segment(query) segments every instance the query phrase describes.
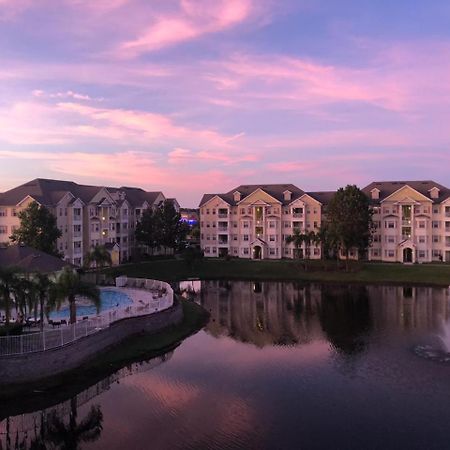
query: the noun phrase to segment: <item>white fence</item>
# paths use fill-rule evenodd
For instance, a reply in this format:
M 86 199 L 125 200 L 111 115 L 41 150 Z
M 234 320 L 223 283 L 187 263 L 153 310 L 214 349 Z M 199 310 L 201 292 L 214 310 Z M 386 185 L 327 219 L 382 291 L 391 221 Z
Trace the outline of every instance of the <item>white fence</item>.
M 116 289 L 127 294 L 133 301 L 133 305 L 118 309 L 110 310 L 98 315 L 78 322 L 74 324 L 62 325 L 58 328 L 40 332 L 10 336 L 0 337 L 0 357 L 24 354 L 49 350 L 65 346 L 79 339 L 93 334 L 108 327 L 113 323 L 119 320 L 151 314 L 167 309 L 173 305 L 173 291 L 169 284 L 158 280 L 140 279 L 126 279 L 124 284 L 124 276 L 117 284 L 123 287 Z

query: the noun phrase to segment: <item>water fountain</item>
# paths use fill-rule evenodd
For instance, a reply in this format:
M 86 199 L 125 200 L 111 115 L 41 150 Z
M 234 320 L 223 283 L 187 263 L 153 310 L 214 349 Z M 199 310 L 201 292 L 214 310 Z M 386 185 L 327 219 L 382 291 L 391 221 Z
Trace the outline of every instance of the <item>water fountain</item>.
M 431 360 L 444 363 L 450 363 L 450 322 L 442 321 L 442 325 L 440 331 L 440 333 L 436 335 L 436 344 L 417 345 L 414 350 L 418 356 Z

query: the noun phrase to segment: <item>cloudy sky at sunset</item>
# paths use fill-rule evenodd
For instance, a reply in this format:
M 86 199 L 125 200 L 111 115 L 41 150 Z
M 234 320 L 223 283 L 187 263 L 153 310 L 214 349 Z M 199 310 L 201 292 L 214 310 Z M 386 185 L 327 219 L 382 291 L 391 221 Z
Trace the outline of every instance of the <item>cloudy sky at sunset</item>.
M 347 183 L 366 184 L 375 179 L 432 179 L 450 185 L 450 2 L 446 0 L 87 0 L 0 0 L 0 192 L 37 177 L 68 179 L 82 183 L 108 185 L 134 185 L 176 196 L 183 206 L 196 206 L 202 193 L 227 191 L 237 184 L 291 182 L 306 190 L 333 189 Z

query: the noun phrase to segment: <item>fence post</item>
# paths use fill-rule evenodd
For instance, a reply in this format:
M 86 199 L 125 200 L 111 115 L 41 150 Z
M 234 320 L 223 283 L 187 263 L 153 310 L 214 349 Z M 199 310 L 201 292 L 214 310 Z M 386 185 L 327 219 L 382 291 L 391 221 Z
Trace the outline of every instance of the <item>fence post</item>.
M 60 344 L 61 348 L 64 344 L 63 337 L 63 328 L 61 325 L 60 330 L 60 337 L 61 345 Z
M 77 340 L 76 339 L 76 322 L 72 324 L 73 336 L 73 341 Z
M 46 350 L 45 339 L 45 331 L 43 331 L 42 334 L 43 346 L 43 350 Z
M 85 323 L 85 336 L 87 336 L 88 332 L 88 320 L 86 320 Z
M 21 349 L 20 353 L 23 354 L 23 335 L 20 335 L 20 351 Z

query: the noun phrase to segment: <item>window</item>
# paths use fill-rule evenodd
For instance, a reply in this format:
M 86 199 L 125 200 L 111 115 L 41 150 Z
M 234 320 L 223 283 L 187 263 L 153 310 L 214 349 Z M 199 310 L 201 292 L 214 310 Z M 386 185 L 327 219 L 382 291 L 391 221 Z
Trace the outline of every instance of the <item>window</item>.
M 249 253 L 249 249 L 248 248 L 244 248 L 243 250 L 243 254 L 246 255 L 250 254 Z
M 0 225 L 0 234 L 7 234 L 8 232 L 8 227 L 5 225 Z
M 391 229 L 395 228 L 395 222 L 393 221 L 386 221 L 385 224 L 385 228 L 389 228 Z
M 271 242 L 275 242 L 276 240 L 276 236 L 274 235 L 270 235 L 269 237 L 269 241 Z
M 212 251 L 213 253 L 217 253 L 217 248 L 216 247 L 212 247 Z
M 274 248 L 270 248 L 269 250 L 269 254 L 271 255 L 275 255 L 275 249 Z
M 7 209 L 5 208 L 0 208 L 0 216 L 3 217 L 7 216 Z
M 12 211 L 12 216 L 14 217 L 18 216 L 18 214 L 16 208 L 13 208 Z
M 243 228 L 249 228 L 249 222 L 248 221 L 244 221 L 243 224 Z
M 426 241 L 426 240 L 425 236 L 419 236 L 418 241 L 420 243 L 425 243 Z
M 439 243 L 440 241 L 440 236 L 437 235 L 433 235 L 433 242 L 435 243 Z
M 425 258 L 426 256 L 426 252 L 423 250 L 419 250 L 418 254 L 419 258 Z
M 269 224 L 269 228 L 275 228 L 276 226 L 276 222 L 272 221 L 270 221 Z
M 316 256 L 320 255 L 320 249 L 318 248 L 314 248 L 314 252 L 313 250 L 315 256 Z
M 418 227 L 423 229 L 424 227 L 425 229 L 425 221 L 422 221 L 422 220 L 418 222 Z
M 440 228 L 439 221 L 433 221 L 432 224 L 432 228 Z
M 249 236 L 250 235 L 246 234 L 244 235 L 243 236 L 243 240 L 245 241 L 249 241 Z

